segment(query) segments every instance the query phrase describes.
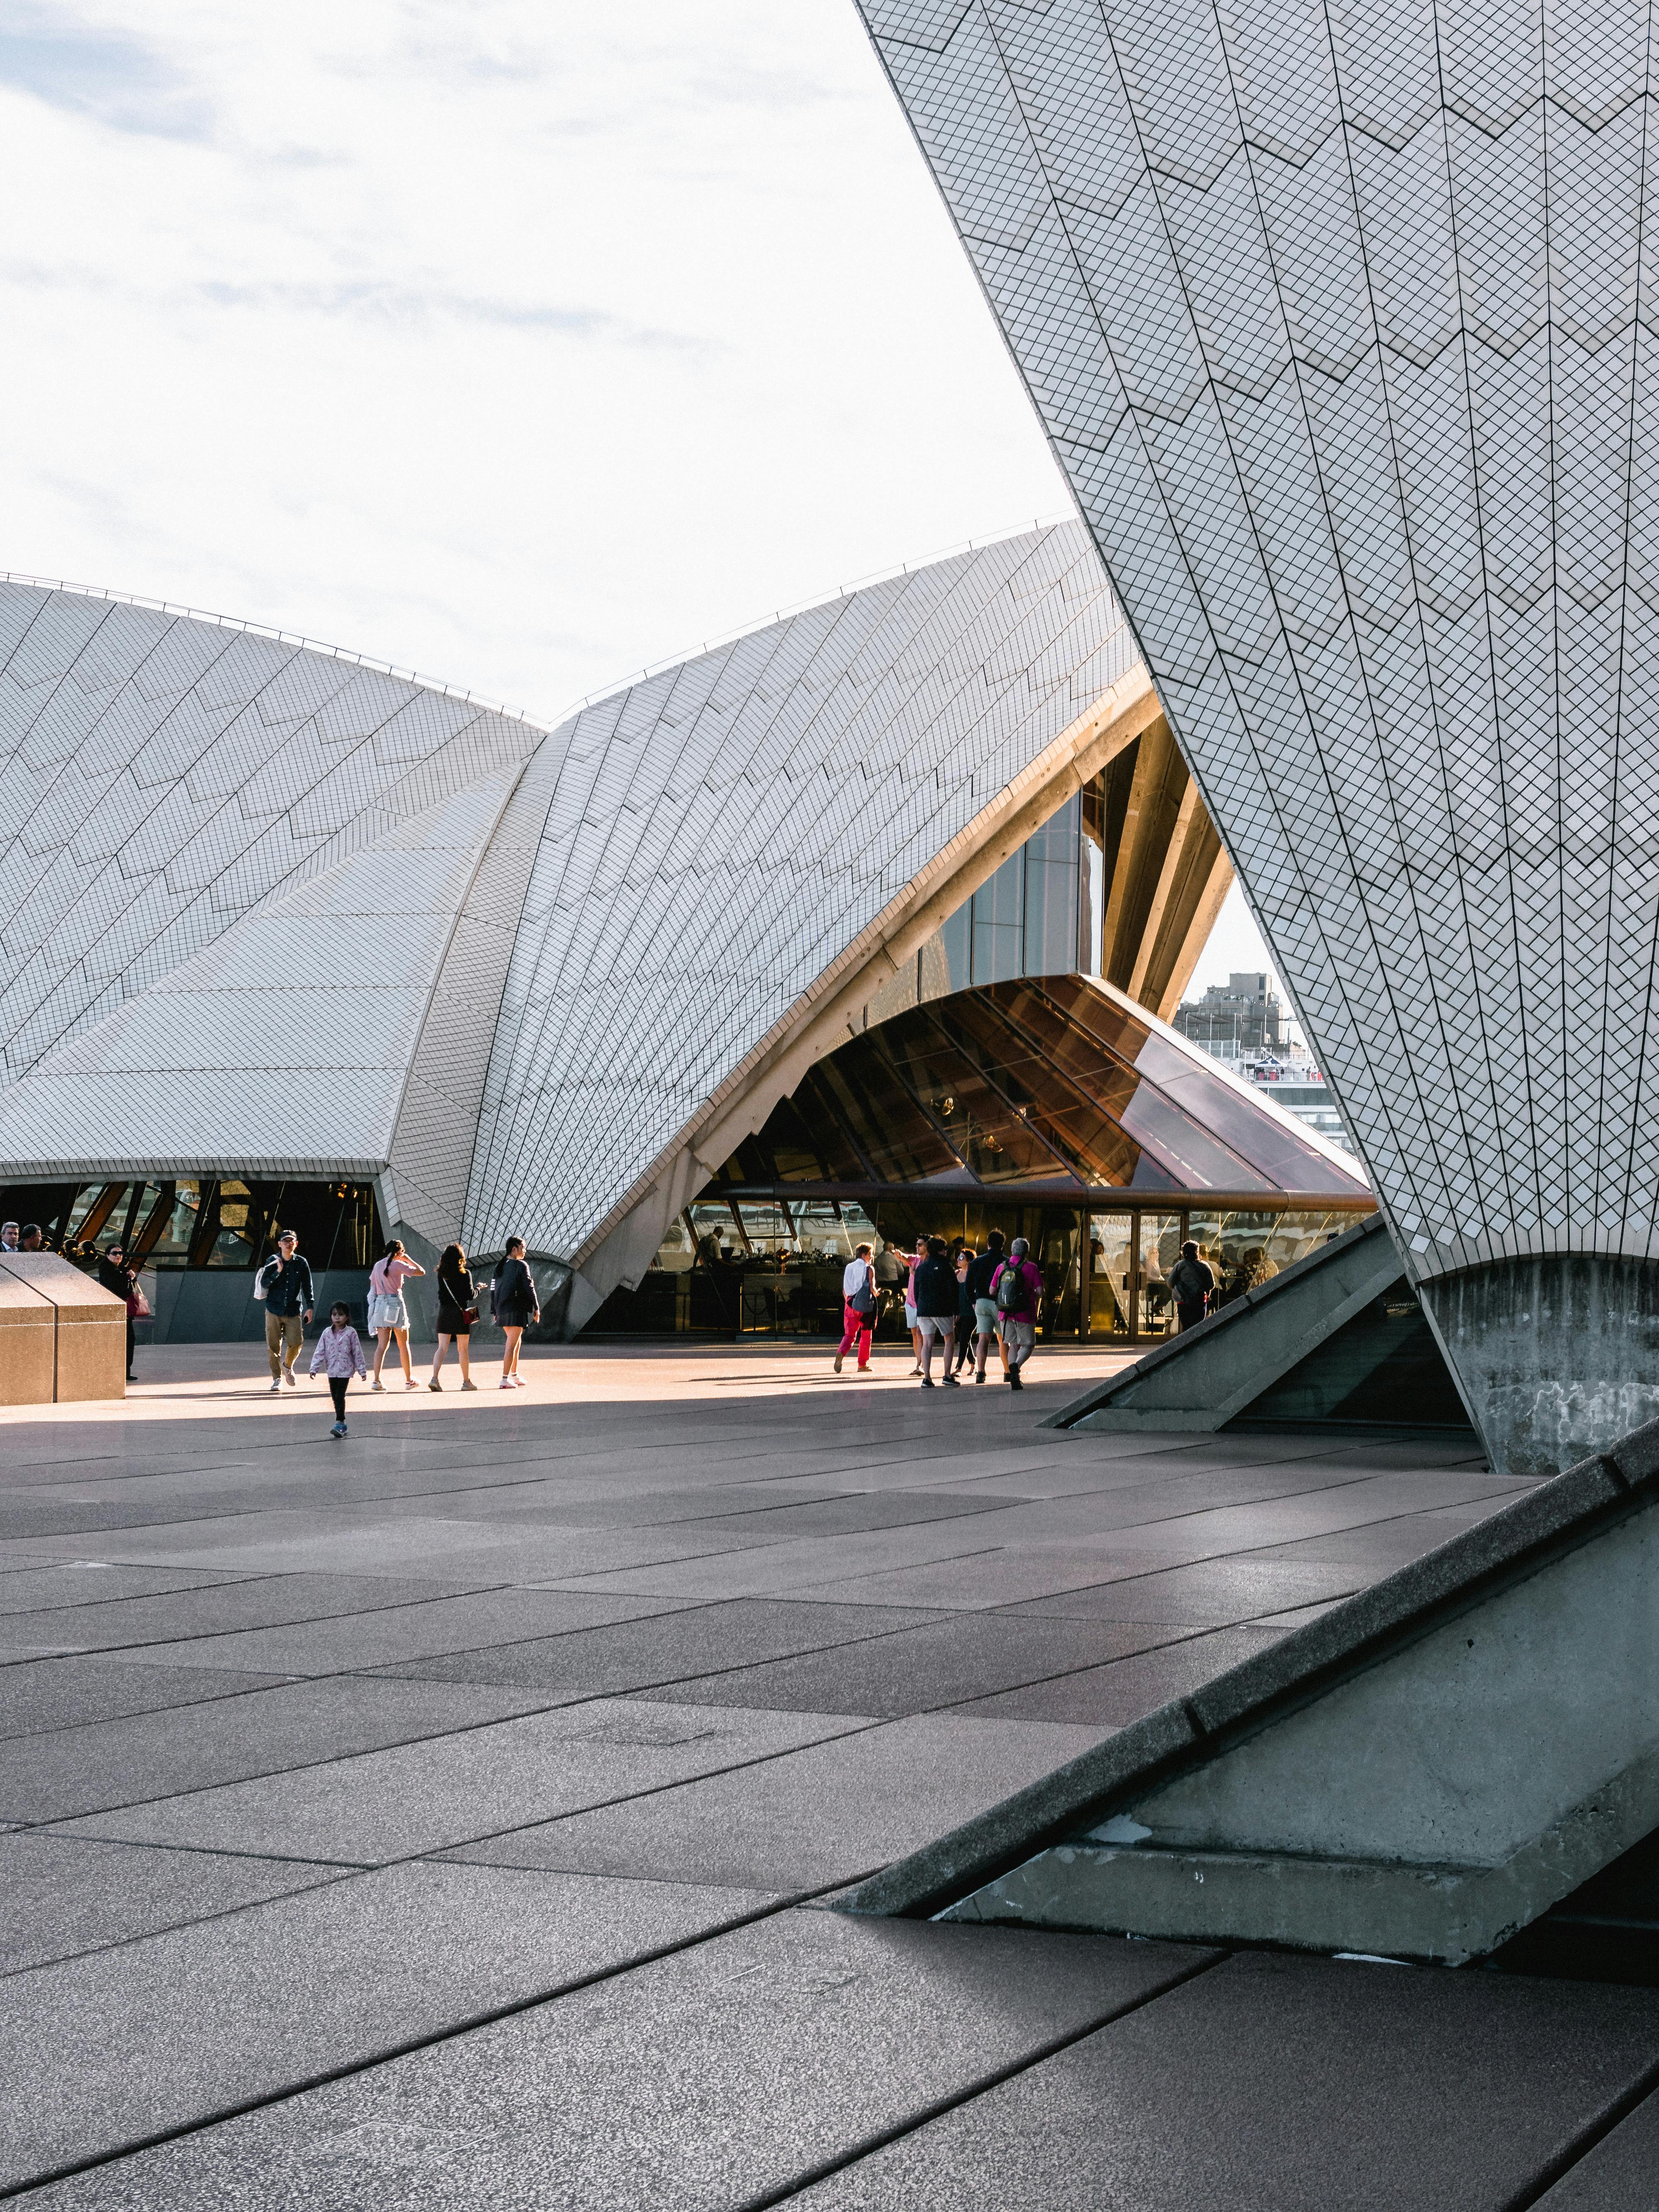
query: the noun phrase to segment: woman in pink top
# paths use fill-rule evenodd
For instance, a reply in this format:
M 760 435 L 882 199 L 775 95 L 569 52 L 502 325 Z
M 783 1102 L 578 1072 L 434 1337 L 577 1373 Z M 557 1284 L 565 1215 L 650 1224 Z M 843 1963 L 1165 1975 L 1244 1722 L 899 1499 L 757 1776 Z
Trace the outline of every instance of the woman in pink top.
M 390 1346 L 395 1337 L 407 1390 L 417 1388 L 412 1376 L 408 1344 L 409 1316 L 401 1287 L 407 1278 L 424 1276 L 425 1270 L 409 1258 L 400 1239 L 389 1242 L 385 1255 L 371 1273 L 368 1319 L 378 1339 L 372 1389 L 382 1391 L 381 1370 Z

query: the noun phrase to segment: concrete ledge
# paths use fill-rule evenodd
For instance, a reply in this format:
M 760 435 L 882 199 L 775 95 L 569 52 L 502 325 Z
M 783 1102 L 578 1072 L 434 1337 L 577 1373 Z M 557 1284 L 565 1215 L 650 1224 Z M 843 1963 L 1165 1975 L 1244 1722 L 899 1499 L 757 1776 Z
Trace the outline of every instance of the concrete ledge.
M 1054 1846 L 1086 1841 L 1104 1820 L 1182 1778 L 1213 1765 L 1231 1751 L 1425 1644 L 1454 1620 L 1529 1583 L 1549 1568 L 1659 1507 L 1659 1421 L 1638 1431 L 1611 1452 L 1584 1462 L 1182 1699 L 1178 1699 L 857 1887 L 838 1909 L 882 1914 L 936 1916 Z M 1609 1664 L 1608 1620 L 1577 1622 L 1585 1680 L 1597 1685 Z M 1522 1768 L 1533 1754 L 1517 1685 L 1512 1757 Z M 1631 1700 L 1627 1681 L 1608 1681 L 1600 1694 L 1614 1723 Z M 1641 1745 L 1613 1760 L 1603 1788 L 1640 1765 Z M 1375 1744 L 1343 1738 L 1340 1755 L 1360 1762 L 1374 1755 Z M 1659 1675 L 1657 1648 L 1638 1674 L 1650 1683 Z M 1653 1637 L 1650 1622 L 1632 1630 L 1643 1651 Z M 1559 1812 L 1565 1820 L 1579 1809 L 1577 1797 Z

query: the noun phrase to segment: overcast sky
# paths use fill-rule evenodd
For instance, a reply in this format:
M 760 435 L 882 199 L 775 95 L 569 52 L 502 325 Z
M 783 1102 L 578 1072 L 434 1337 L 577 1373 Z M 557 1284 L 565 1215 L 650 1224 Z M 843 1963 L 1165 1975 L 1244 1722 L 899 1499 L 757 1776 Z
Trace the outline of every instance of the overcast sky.
M 552 717 L 578 697 L 782 607 L 972 538 L 1071 511 L 1069 498 L 849 0 L 213 0 L 8 1 L 0 10 L 0 175 L 13 216 L 0 270 L 9 402 L 0 420 L 6 520 L 0 567 L 187 603 L 340 644 Z M 1266 958 L 1236 893 L 1199 980 Z

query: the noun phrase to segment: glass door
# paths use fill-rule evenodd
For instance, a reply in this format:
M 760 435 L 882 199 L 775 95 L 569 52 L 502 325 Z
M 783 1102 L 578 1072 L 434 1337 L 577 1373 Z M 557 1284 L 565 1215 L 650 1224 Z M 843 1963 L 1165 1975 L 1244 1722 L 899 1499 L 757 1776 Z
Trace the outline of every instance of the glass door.
M 1099 1214 L 1090 1217 L 1084 1264 L 1086 1296 L 1085 1309 L 1085 1332 L 1091 1339 L 1126 1341 L 1133 1334 L 1133 1260 L 1134 1217 L 1127 1214 Z
M 1173 1296 L 1168 1279 L 1179 1256 L 1182 1231 L 1182 1216 L 1177 1213 L 1161 1214 L 1146 1213 L 1137 1217 L 1139 1333 L 1145 1339 L 1158 1340 L 1174 1333 L 1176 1322 Z

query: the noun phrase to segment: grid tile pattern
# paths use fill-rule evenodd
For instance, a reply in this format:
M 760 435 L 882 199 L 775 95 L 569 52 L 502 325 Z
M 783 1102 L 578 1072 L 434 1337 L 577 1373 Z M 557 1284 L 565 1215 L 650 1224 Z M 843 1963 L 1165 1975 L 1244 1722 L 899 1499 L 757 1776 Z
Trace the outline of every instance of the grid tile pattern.
M 1659 390 L 1644 198 L 1650 105 L 1651 10 L 1633 0 L 1586 0 L 1565 11 L 1515 10 L 1491 0 L 1350 0 L 1328 10 L 1305 0 L 860 0 L 860 6 L 1135 627 L 1160 694 L 1418 1277 L 1494 1257 L 1570 1250 L 1659 1254 L 1659 1141 L 1650 1034 L 1658 904 Z
M 489 1251 L 515 1231 L 541 1253 L 569 1256 L 724 1079 L 897 892 L 1139 659 L 1086 532 L 1075 523 L 1009 539 L 852 592 L 636 683 L 547 732 L 435 691 L 277 640 L 74 592 L 0 584 L 0 1158 L 15 1175 L 99 1176 L 150 1168 L 380 1176 L 383 1210 L 428 1237 Z
M 1020 772 L 1139 659 L 1086 533 L 1074 523 L 1009 538 L 868 587 L 766 628 L 637 684 L 580 714 L 557 734 L 568 745 L 528 885 L 486 1081 L 465 1218 L 468 1249 L 489 1249 L 513 1231 L 544 1252 L 571 1256 L 727 1075 L 896 894 Z

